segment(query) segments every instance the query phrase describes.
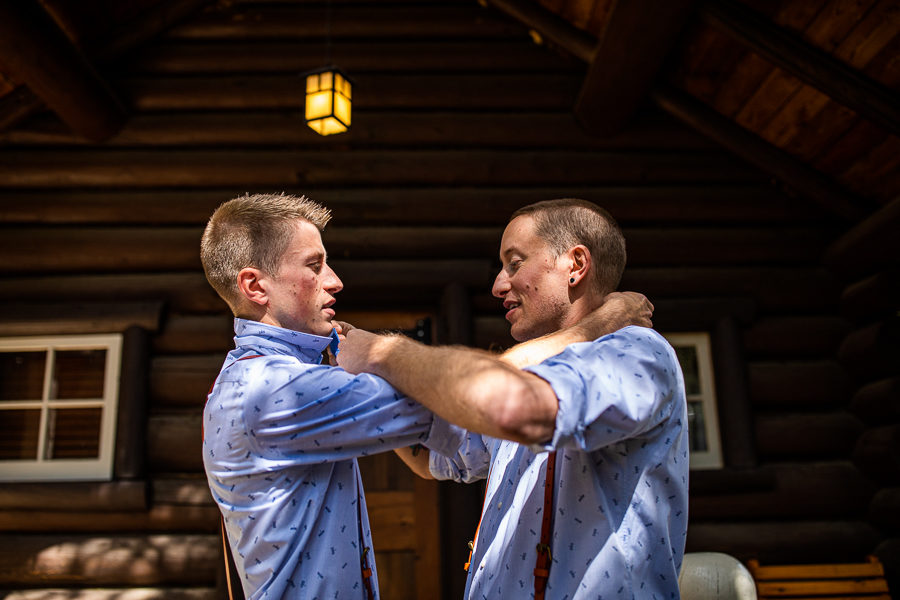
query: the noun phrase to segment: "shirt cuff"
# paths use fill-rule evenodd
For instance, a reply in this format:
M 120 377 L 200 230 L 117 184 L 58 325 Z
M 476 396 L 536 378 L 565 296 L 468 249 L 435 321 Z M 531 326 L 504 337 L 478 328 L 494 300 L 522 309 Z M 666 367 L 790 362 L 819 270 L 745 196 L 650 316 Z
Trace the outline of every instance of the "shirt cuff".
M 582 387 L 578 378 L 559 377 L 559 370 L 563 365 L 550 365 L 544 363 L 523 369 L 540 377 L 549 383 L 558 401 L 558 407 L 552 439 L 546 442 L 529 445 L 530 449 L 535 453 L 556 450 L 561 447 L 570 445 L 572 438 L 578 438 L 581 434 L 579 427 L 580 416 L 572 399 L 582 392 Z
M 465 430 L 450 423 L 434 413 L 432 424 L 427 437 L 422 443 L 431 451 L 446 456 L 455 456 L 464 441 L 466 432 Z

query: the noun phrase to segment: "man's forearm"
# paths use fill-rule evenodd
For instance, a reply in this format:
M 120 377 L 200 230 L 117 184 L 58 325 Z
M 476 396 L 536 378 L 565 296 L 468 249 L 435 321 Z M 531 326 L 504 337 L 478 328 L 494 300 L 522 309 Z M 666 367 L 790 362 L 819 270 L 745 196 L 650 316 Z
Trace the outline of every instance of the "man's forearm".
M 367 332 L 350 331 L 344 343 L 349 351 L 345 356 L 343 347 L 337 361 L 350 372 L 369 371 L 386 379 L 401 392 L 415 399 L 448 421 L 466 429 L 494 437 L 529 443 L 548 438 L 552 433 L 558 404 L 549 384 L 532 374 L 519 370 L 484 351 L 458 347 L 429 347 L 401 336 L 376 336 Z
M 434 479 L 430 472 L 430 451 L 426 448 L 419 448 L 418 453 L 409 447 L 395 448 L 395 452 L 398 456 L 410 469 L 415 474 L 424 479 Z
M 643 295 L 631 292 L 609 294 L 603 304 L 574 325 L 556 332 L 518 344 L 500 355 L 500 359 L 518 368 L 535 365 L 561 352 L 570 344 L 591 341 L 631 324 L 652 327 L 651 318 L 653 307 Z

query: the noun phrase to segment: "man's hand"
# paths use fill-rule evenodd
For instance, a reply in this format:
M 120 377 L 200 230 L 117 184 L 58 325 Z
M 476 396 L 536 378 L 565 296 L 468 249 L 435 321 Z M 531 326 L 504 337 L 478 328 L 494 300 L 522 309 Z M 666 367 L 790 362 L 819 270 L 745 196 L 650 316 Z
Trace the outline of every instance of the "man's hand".
M 360 329 L 352 327 L 342 335 L 338 334 L 341 339 L 336 363 L 350 373 L 355 374 L 372 370 L 372 366 L 385 356 L 391 347 L 394 336 L 390 335 L 379 335 Z
M 652 328 L 652 316 L 654 308 L 652 304 L 643 294 L 632 292 L 614 292 L 607 295 L 602 305 L 583 319 L 578 325 L 585 328 L 590 340 L 631 325 Z
M 344 340 L 348 331 L 356 329 L 356 327 L 346 322 L 338 320 L 333 320 L 331 323 L 334 329 L 337 331 L 339 339 Z

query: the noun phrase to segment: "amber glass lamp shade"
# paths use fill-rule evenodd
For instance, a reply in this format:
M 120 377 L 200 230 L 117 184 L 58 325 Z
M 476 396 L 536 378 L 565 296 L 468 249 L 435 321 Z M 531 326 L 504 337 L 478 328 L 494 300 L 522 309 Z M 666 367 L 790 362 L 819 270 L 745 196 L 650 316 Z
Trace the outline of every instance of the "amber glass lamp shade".
M 351 123 L 352 84 L 340 70 L 333 67 L 306 74 L 305 119 L 309 127 L 321 135 L 329 135 L 344 132 L 350 127 Z

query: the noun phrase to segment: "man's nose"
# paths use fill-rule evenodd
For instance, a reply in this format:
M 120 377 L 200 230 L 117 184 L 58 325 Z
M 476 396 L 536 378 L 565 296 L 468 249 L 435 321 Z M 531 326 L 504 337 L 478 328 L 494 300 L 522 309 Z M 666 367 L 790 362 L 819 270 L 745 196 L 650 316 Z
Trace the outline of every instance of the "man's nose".
M 504 270 L 501 270 L 495 278 L 492 288 L 492 295 L 498 298 L 503 298 L 508 292 L 510 288 L 507 275 Z
M 326 275 L 325 283 L 324 287 L 329 293 L 334 294 L 342 290 L 343 284 L 331 267 L 326 265 L 328 272 Z

